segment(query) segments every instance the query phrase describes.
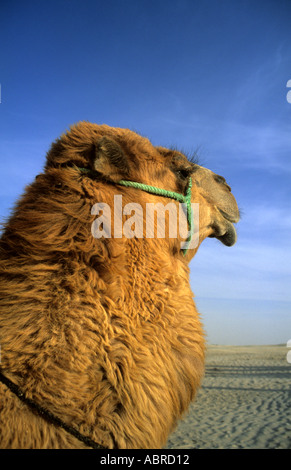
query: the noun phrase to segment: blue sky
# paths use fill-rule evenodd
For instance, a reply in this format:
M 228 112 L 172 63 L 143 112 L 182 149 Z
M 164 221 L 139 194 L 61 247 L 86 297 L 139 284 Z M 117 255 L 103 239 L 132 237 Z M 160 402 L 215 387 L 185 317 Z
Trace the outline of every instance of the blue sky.
M 267 344 L 286 343 L 291 337 L 291 115 L 291 104 L 287 100 L 287 83 L 291 78 L 291 2 L 282 0 L 219 0 L 113 0 L 31 1 L 1 2 L 0 37 L 0 73 L 1 93 L 0 118 L 0 215 L 5 217 L 24 188 L 43 167 L 46 153 L 52 141 L 75 122 L 82 120 L 130 128 L 148 136 L 155 145 L 174 146 L 189 151 L 199 148 L 201 164 L 224 176 L 231 186 L 244 217 L 237 226 L 238 242 L 233 248 L 227 248 L 214 239 L 205 240 L 191 266 L 191 283 L 210 343 L 223 344 Z

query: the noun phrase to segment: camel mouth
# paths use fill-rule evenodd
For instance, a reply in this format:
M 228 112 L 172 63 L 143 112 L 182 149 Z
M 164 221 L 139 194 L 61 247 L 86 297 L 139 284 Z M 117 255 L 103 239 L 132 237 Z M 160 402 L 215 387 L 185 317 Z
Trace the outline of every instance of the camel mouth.
M 237 235 L 236 230 L 233 224 L 234 223 L 238 222 L 239 218 L 240 218 L 239 213 L 239 211 L 233 211 L 232 213 L 226 212 L 219 208 L 218 209 L 224 220 L 223 227 L 223 234 L 220 226 L 220 228 L 213 236 L 226 246 L 232 246 L 236 243 L 237 239 Z
M 226 246 L 231 247 L 229 246 L 233 246 L 236 243 L 237 239 L 237 234 L 235 228 L 232 223 L 230 223 L 228 222 L 227 226 L 226 231 L 223 235 L 214 237 L 216 238 L 222 243 Z
M 223 219 L 218 223 L 216 222 L 212 227 L 213 231 L 211 235 L 209 235 L 209 238 L 215 238 L 225 245 L 229 247 L 234 245 L 236 243 L 237 239 L 237 235 L 236 230 L 233 224 L 229 219 L 223 216 Z

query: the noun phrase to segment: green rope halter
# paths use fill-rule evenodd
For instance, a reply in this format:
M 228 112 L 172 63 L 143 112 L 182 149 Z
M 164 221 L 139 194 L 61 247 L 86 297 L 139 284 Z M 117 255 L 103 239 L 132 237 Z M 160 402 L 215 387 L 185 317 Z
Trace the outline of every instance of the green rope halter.
M 174 199 L 182 203 L 186 204 L 187 214 L 187 219 L 189 227 L 190 235 L 187 240 L 188 245 L 191 240 L 193 234 L 192 219 L 191 194 L 192 180 L 190 176 L 187 189 L 185 195 L 176 192 L 165 190 L 164 189 L 136 182 L 121 180 L 117 183 L 127 187 L 131 187 L 154 194 Z M 182 250 L 185 257 L 187 252 L 188 248 Z
M 161 196 L 170 198 L 182 203 L 186 204 L 188 226 L 189 226 L 190 235 L 186 241 L 187 244 L 189 244 L 191 240 L 193 233 L 191 197 L 192 180 L 190 176 L 185 196 L 184 195 L 176 192 L 165 190 L 164 189 L 132 181 L 121 180 L 116 184 L 122 185 L 126 187 L 130 187 Z M 84 173 L 95 173 L 94 171 L 84 168 L 78 168 Z M 188 248 L 182 250 L 185 257 Z

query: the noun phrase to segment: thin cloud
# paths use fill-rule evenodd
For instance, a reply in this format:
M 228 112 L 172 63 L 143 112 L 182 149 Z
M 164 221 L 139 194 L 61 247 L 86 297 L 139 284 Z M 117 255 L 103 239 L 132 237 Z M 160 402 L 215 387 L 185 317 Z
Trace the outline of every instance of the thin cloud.
M 289 127 L 278 128 L 277 125 L 265 125 L 260 126 L 248 125 L 235 122 L 230 122 L 225 125 L 220 134 L 220 138 L 216 143 L 217 148 L 231 155 L 231 159 L 236 161 L 236 163 L 245 167 L 267 171 L 277 170 L 291 172 L 291 161 L 290 157 L 291 151 L 291 133 Z
M 234 166 L 237 168 L 242 167 L 245 169 L 260 169 L 266 172 L 291 172 L 291 136 L 290 125 L 273 123 L 247 124 L 232 119 L 228 120 L 224 119 L 218 120 L 214 118 L 192 115 L 188 119 L 163 117 L 159 117 L 159 133 L 162 135 L 164 126 L 168 134 L 175 136 L 177 147 L 182 143 L 186 147 L 193 148 L 193 145 L 203 149 L 203 157 L 206 158 L 208 166 L 212 164 L 214 160 L 220 159 L 224 166 Z
M 291 202 L 286 206 L 281 200 L 281 207 L 270 206 L 264 203 L 248 207 L 241 223 L 241 228 L 244 233 L 250 233 L 259 232 L 263 235 L 267 230 L 268 232 L 275 230 L 279 238 L 282 231 L 288 230 L 288 236 L 287 240 L 289 244 L 289 237 L 291 226 Z

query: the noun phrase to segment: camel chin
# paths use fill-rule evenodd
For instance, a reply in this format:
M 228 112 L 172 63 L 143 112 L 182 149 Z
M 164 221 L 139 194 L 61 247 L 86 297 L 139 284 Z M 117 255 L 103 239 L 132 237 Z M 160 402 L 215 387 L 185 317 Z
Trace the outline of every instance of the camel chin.
M 237 239 L 237 235 L 236 230 L 233 224 L 234 223 L 238 222 L 240 216 L 236 204 L 235 200 L 233 200 L 231 206 L 229 207 L 227 212 L 218 207 L 219 213 L 223 216 L 223 220 L 222 227 L 220 227 L 220 233 L 218 232 L 215 233 L 214 236 L 216 238 L 226 246 L 232 246 L 236 243 Z
M 227 229 L 224 235 L 214 237 L 216 238 L 226 246 L 231 247 L 229 246 L 233 246 L 236 243 L 237 239 L 237 234 L 235 228 L 231 222 L 228 222 L 227 227 Z
M 236 230 L 232 222 L 230 222 L 225 216 L 223 219 L 223 223 L 218 224 L 213 227 L 214 231 L 210 236 L 209 234 L 209 238 L 215 238 L 225 245 L 226 246 L 230 247 L 234 245 L 236 243 L 237 239 L 237 235 Z

